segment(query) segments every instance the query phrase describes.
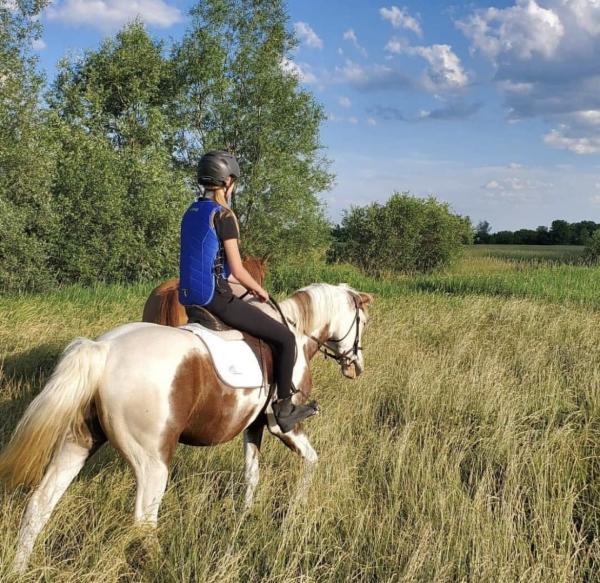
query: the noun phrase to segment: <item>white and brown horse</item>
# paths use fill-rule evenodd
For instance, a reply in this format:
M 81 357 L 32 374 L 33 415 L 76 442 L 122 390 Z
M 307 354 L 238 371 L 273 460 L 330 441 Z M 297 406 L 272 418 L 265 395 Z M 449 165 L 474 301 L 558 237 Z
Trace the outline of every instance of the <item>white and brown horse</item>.
M 273 419 L 268 390 L 231 388 L 221 382 L 201 341 L 190 332 L 149 323 L 134 323 L 115 328 L 95 340 L 77 339 L 66 350 L 47 384 L 26 410 L 10 442 L 0 457 L 0 474 L 15 484 L 28 484 L 35 487 L 22 520 L 14 566 L 18 572 L 25 569 L 36 539 L 58 501 L 92 454 L 108 440 L 133 467 L 137 483 L 135 522 L 155 524 L 169 474 L 169 466 L 178 442 L 193 445 L 212 445 L 227 442 L 244 430 L 246 505 L 250 505 L 258 480 L 258 454 L 265 426 L 311 465 L 317 461 L 317 456 L 301 426 L 283 435 Z M 344 375 L 352 378 L 362 372 L 364 365 L 360 339 L 367 316 L 366 307 L 372 297 L 343 285 L 314 284 L 295 293 L 281 304 L 281 310 L 295 332 L 299 355 L 294 370 L 294 383 L 300 390 L 294 398 L 304 402 L 311 390 L 310 360 L 319 349 L 326 350 L 338 360 Z M 277 313 L 266 305 L 256 304 L 278 317 Z

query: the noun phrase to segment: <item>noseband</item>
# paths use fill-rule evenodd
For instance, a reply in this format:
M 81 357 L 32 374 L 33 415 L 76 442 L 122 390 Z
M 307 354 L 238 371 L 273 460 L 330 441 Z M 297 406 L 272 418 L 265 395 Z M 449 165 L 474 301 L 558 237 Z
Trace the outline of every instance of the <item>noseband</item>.
M 358 359 L 358 352 L 363 348 L 359 345 L 360 327 L 360 308 L 356 299 L 352 295 L 355 307 L 355 316 L 351 325 L 345 335 L 340 338 L 330 338 L 323 342 L 314 336 L 309 334 L 306 335 L 317 344 L 317 350 L 321 352 L 325 358 L 330 358 L 334 360 L 341 366 L 348 366 Z M 335 353 L 327 344 L 331 342 L 338 344 L 347 338 L 354 328 L 355 330 L 355 338 L 352 347 L 341 354 Z M 269 298 L 271 302 L 275 307 L 288 327 L 290 323 L 297 329 L 297 324 L 285 317 L 278 303 L 273 298 Z

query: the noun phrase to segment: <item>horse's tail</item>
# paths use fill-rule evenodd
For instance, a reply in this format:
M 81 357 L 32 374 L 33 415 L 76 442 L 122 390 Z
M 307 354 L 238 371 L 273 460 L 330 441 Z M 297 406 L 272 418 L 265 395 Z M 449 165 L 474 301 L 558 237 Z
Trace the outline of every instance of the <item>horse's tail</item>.
M 159 309 L 159 320 L 157 323 L 163 325 L 176 327 L 186 323 L 181 321 L 181 314 L 180 316 L 181 307 L 178 295 L 178 286 L 164 291 L 159 296 L 160 300 Z
M 67 437 L 82 442 L 89 438 L 85 421 L 85 416 L 96 393 L 100 378 L 104 370 L 108 351 L 107 343 L 78 338 L 68 346 L 49 380 L 43 389 L 31 403 L 18 424 L 11 440 L 0 456 L 0 477 L 7 479 L 13 487 L 19 484 L 36 485 L 41 479 L 45 469 L 56 449 L 62 445 Z

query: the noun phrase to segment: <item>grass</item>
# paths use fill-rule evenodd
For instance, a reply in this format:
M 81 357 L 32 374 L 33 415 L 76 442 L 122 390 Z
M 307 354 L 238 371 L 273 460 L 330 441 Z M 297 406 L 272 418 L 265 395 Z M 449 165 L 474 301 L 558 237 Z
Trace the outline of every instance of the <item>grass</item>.
M 493 257 L 505 259 L 522 261 L 527 260 L 533 262 L 555 262 L 559 263 L 576 262 L 582 257 L 584 246 L 566 245 L 474 245 L 468 251 L 469 255 L 473 257 Z
M 317 358 L 313 364 L 315 391 L 324 413 L 310 422 L 308 433 L 321 458 L 305 505 L 294 497 L 303 465 L 272 438 L 265 438 L 256 503 L 250 515 L 242 515 L 243 476 L 241 439 L 215 448 L 179 448 L 160 515 L 157 541 L 131 529 L 134 488 L 132 472 L 115 453 L 106 447 L 68 490 L 38 542 L 26 581 L 197 581 L 216 582 L 417 581 L 588 582 L 600 580 L 600 314 L 593 308 L 598 269 L 474 254 L 443 274 L 375 281 L 346 266 L 290 268 L 271 273 L 271 288 L 284 291 L 311 281 L 344 281 L 377 295 L 364 341 L 367 370 L 357 381 L 343 380 L 335 364 Z M 0 350 L 5 356 L 0 394 L 1 442 L 5 442 L 25 406 L 46 380 L 62 347 L 76 335 L 93 336 L 123 321 L 138 319 L 149 286 L 99 286 L 91 291 L 72 286 L 43 296 L 16 296 L 0 298 Z M 26 493 L 0 493 L 0 580 L 6 580 Z

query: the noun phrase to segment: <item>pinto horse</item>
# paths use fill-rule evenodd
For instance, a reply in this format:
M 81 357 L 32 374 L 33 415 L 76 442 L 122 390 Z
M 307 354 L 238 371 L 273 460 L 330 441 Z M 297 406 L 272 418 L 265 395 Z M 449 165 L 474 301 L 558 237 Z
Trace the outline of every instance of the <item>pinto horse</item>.
M 0 456 L 0 474 L 14 484 L 27 484 L 35 487 L 21 522 L 14 567 L 19 573 L 25 570 L 36 539 L 62 495 L 92 454 L 108 441 L 131 465 L 136 478 L 135 522 L 155 526 L 160 503 L 167 484 L 170 463 L 178 443 L 200 446 L 221 444 L 244 432 L 246 507 L 251 504 L 258 481 L 258 456 L 265 427 L 313 467 L 318 458 L 301 426 L 283 435 L 272 414 L 272 362 L 268 347 L 262 347 L 267 381 L 261 388 L 234 388 L 222 382 L 203 343 L 190 331 L 148 323 L 134 323 L 118 327 L 93 340 L 78 338 L 68 346 L 47 384 L 26 410 L 5 450 Z M 280 304 L 281 315 L 268 305 L 256 303 L 274 318 L 285 317 L 295 335 L 298 351 L 292 380 L 299 391 L 294 396 L 295 402 L 305 402 L 311 391 L 310 359 L 320 350 L 336 359 L 344 376 L 355 379 L 364 369 L 361 340 L 371 296 L 344 285 L 314 284 L 296 292 Z
M 142 321 L 176 327 L 185 325 L 188 321 L 187 315 L 184 307 L 178 300 L 179 278 L 174 278 L 162 283 L 152 291 L 144 306 Z M 263 287 L 266 271 L 267 259 L 250 256 L 243 260 L 243 265 L 254 279 Z M 234 294 L 240 297 L 246 293 L 246 289 L 239 284 L 233 282 L 231 286 Z

